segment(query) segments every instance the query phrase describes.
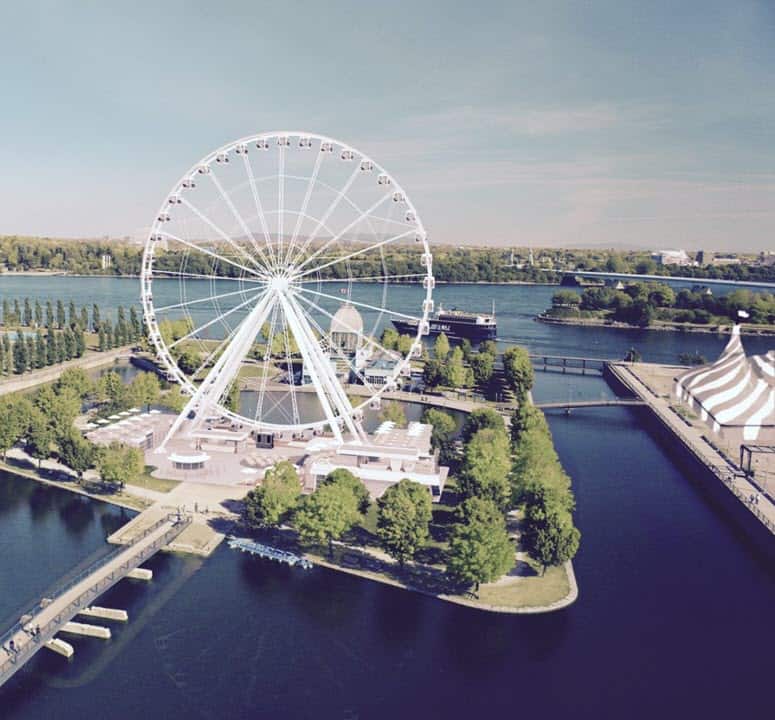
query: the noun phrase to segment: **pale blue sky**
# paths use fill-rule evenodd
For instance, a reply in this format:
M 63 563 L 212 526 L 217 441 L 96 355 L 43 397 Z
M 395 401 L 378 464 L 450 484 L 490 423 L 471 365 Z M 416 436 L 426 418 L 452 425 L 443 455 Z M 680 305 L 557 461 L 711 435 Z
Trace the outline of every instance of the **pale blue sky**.
M 771 1 L 635 2 L 364 2 L 27 2 L 0 6 L 0 232 L 73 236 L 140 234 L 181 172 L 214 147 L 252 132 L 283 128 L 315 131 L 348 141 L 385 165 L 407 189 L 435 242 L 511 245 L 621 245 L 723 249 L 775 249 L 775 5 Z

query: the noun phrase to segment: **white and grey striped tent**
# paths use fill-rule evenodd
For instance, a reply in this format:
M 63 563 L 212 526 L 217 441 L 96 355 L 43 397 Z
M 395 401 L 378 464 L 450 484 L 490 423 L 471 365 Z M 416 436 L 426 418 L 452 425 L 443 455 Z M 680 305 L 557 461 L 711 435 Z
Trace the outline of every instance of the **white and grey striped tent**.
M 715 362 L 685 372 L 675 379 L 675 395 L 698 413 L 703 421 L 707 422 L 714 432 L 732 440 L 765 444 L 775 444 L 775 350 L 770 350 L 766 355 L 746 356 L 740 337 L 740 326 L 736 325 L 727 346 Z

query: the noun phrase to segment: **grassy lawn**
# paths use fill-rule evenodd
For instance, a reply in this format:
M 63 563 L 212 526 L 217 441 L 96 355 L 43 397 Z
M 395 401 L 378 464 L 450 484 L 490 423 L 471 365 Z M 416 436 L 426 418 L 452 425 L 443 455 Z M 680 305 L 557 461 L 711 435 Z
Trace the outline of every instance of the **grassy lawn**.
M 166 493 L 178 486 L 179 482 L 171 480 L 163 479 L 152 477 L 150 473 L 157 469 L 152 466 L 145 466 L 145 472 L 135 480 L 126 484 L 148 489 L 153 491 Z
M 535 607 L 546 606 L 567 596 L 570 590 L 568 578 L 564 566 L 548 567 L 542 576 L 540 567 L 536 568 L 533 562 L 518 561 L 514 576 L 500 582 L 480 586 L 479 601 L 484 604 L 505 607 Z
M 238 377 L 241 379 L 252 378 L 260 378 L 267 374 L 272 374 L 278 370 L 270 363 L 268 367 L 262 363 L 250 364 L 243 364 L 240 368 Z

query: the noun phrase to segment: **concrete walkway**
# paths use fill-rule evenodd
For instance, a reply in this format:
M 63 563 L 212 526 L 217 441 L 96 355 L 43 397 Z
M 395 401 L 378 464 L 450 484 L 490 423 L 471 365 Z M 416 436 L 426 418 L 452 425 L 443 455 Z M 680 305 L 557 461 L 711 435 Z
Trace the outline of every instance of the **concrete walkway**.
M 186 527 L 190 519 L 179 520 L 175 517 L 164 517 L 136 538 L 134 543 L 87 572 L 52 598 L 42 598 L 37 606 L 3 637 L 0 652 L 0 686 L 16 673 L 33 655 L 59 632 L 79 612 L 163 547 Z
M 622 363 L 616 363 L 609 366 L 612 373 L 637 396 L 642 399 L 664 426 L 738 498 L 759 521 L 775 535 L 775 502 L 748 479 L 742 471 L 731 459 L 720 454 L 709 442 L 705 435 L 707 428 L 703 423 L 693 424 L 685 420 L 672 409 L 670 396 L 665 397 L 648 383 L 648 377 L 662 366 L 640 363 L 632 366 Z

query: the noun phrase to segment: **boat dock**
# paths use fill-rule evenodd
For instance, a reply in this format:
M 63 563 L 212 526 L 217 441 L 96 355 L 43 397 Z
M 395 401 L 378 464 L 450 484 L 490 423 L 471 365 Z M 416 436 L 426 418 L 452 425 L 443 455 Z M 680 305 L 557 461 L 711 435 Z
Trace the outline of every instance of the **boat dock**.
M 231 536 L 226 540 L 230 548 L 262 557 L 268 559 L 287 564 L 293 567 L 298 566 L 304 569 L 310 569 L 314 566 L 309 560 L 289 552 L 259 543 L 246 538 L 240 538 Z
M 48 596 L 42 598 L 0 637 L 0 687 L 4 684 L 30 660 L 40 648 L 46 647 L 69 658 L 73 653 L 73 647 L 55 636 L 60 632 L 106 638 L 110 637 L 109 628 L 72 622 L 75 616 L 81 614 L 106 618 L 110 616 L 123 621 L 124 617 L 119 611 L 92 607 L 93 602 L 122 579 L 131 575 L 139 566 L 165 547 L 191 523 L 191 518 L 185 515 L 171 514 L 160 519 L 135 537 L 129 545 L 117 547 L 114 551 L 87 568 Z
M 606 372 L 606 377 L 616 385 L 643 401 L 671 442 L 676 441 L 685 450 L 692 465 L 700 471 L 692 477 L 710 481 L 706 485 L 717 496 L 734 502 L 724 504 L 735 509 L 739 518 L 748 520 L 745 525 L 752 528 L 758 537 L 763 537 L 770 541 L 775 540 L 775 501 L 773 497 L 773 489 L 762 485 L 741 467 L 738 456 L 739 449 L 719 447 L 718 440 L 708 437 L 707 426 L 701 420 L 688 417 L 676 407 L 670 395 L 674 374 L 686 368 L 645 363 L 622 363 L 609 363 Z M 770 544 L 775 552 L 775 543 Z

